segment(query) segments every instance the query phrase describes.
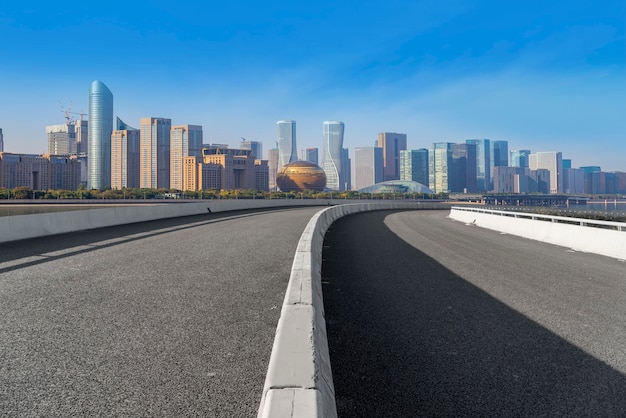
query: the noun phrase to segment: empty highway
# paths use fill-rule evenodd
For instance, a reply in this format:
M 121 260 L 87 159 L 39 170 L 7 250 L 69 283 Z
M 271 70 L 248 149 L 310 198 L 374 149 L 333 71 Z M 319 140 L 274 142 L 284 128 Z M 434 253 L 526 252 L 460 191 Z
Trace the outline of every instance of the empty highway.
M 626 266 L 623 261 L 571 250 L 475 227 L 447 219 L 447 211 L 385 212 L 357 214 L 338 220 L 326 235 L 322 279 L 330 351 L 339 417 L 486 416 L 585 416 L 626 417 Z
M 310 217 L 321 208 L 313 208 L 226 213 L 157 221 L 10 243 L 0 245 L 0 416 L 163 416 L 252 417 L 257 412 L 275 332 L 297 242 Z

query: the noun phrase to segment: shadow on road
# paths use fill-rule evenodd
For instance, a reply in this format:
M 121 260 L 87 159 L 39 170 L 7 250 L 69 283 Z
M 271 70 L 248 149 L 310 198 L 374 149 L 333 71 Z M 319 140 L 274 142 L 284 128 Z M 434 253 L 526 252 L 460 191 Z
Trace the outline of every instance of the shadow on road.
M 322 271 L 325 309 L 332 367 L 339 417 L 488 416 L 623 416 L 626 410 L 626 380 L 625 376 L 471 284 L 396 236 L 382 222 L 390 212 L 385 211 L 348 216 L 337 221 L 326 234 Z

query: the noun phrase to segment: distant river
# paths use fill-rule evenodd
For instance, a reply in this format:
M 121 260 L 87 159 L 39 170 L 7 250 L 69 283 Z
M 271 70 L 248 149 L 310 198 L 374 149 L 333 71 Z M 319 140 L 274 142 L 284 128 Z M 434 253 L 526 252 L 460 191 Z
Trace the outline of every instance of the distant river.
M 614 199 L 608 199 L 606 200 L 598 200 L 588 201 L 586 205 L 578 206 L 574 207 L 570 206 L 570 208 L 603 211 L 615 211 L 626 212 L 626 200 Z

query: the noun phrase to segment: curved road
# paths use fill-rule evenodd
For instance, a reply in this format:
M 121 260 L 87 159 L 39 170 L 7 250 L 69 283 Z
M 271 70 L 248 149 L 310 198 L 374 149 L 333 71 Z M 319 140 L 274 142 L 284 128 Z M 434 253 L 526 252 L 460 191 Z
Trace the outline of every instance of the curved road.
M 57 236 L 0 245 L 0 416 L 184 416 L 247 417 L 256 415 L 279 315 L 298 239 L 310 218 L 319 208 L 226 213 L 158 221 Z
M 408 212 L 372 212 L 350 216 L 337 221 L 326 235 L 322 276 L 330 354 L 339 415 L 343 417 L 476 416 L 625 416 L 626 408 L 626 265 L 621 261 L 591 254 L 577 253 L 564 248 L 499 233 L 450 220 L 447 211 L 416 211 Z

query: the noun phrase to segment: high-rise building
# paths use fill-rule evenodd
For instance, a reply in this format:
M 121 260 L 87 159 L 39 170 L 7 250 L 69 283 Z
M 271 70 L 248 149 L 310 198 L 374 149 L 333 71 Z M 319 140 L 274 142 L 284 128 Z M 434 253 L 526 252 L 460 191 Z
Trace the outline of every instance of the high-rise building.
M 528 157 L 532 151 L 529 150 L 510 150 L 510 159 L 509 163 L 510 167 L 520 167 L 525 168 L 529 167 Z
M 499 140 L 495 141 L 491 141 L 490 146 L 490 156 L 492 167 L 499 166 L 503 166 L 505 167 L 509 165 L 508 141 Z
M 423 148 L 415 150 L 404 150 L 400 151 L 400 180 L 417 182 L 429 188 L 429 165 L 428 150 Z
M 580 194 L 584 193 L 584 183 L 585 185 L 584 176 L 584 171 L 580 169 L 575 169 L 571 168 L 571 160 L 569 168 L 563 168 L 563 192 L 567 194 Z
M 451 192 L 466 193 L 474 193 L 477 191 L 476 160 L 476 146 L 473 144 L 452 144 L 451 149 L 451 156 L 452 158 L 448 176 L 449 189 Z
M 476 145 L 476 151 L 477 187 L 478 191 L 483 192 L 491 190 L 491 167 L 493 166 L 491 162 L 491 147 L 489 139 L 467 139 L 466 143 Z
M 508 167 L 498 166 L 494 168 L 494 192 L 499 193 L 516 193 L 516 188 L 519 189 L 519 176 L 527 175 L 528 169 L 523 167 Z
M 379 147 L 359 147 L 354 149 L 354 163 L 355 167 L 354 172 L 355 173 L 353 182 L 354 184 L 353 189 L 358 190 L 384 181 L 384 172 L 383 149 Z
M 258 141 L 247 140 L 243 137 L 240 146 L 241 149 L 247 149 L 252 151 L 252 156 L 257 159 L 261 159 L 263 158 L 262 151 L 262 142 Z
M 400 179 L 400 151 L 407 149 L 407 134 L 386 132 L 378 133 L 377 146 L 383 149 L 384 171 L 384 181 L 395 180 Z
M 307 148 L 303 150 L 302 151 L 301 156 L 301 160 L 307 161 L 317 165 L 319 164 L 318 153 L 318 148 Z
M 48 154 L 55 155 L 67 155 L 71 153 L 76 153 L 75 136 L 75 124 L 59 124 L 55 125 L 46 126 L 46 131 L 48 143 Z
M 4 142 L 3 137 L 2 128 L 0 128 L 0 152 L 4 152 Z
M 74 129 L 75 133 L 76 153 L 79 154 L 88 154 L 88 120 L 76 120 Z
M 282 168 L 285 165 L 292 162 L 297 161 L 296 132 L 296 121 L 290 120 L 281 120 L 276 123 L 278 154 L 278 169 Z
M 184 157 L 191 156 L 196 156 L 199 160 L 202 155 L 202 126 L 196 125 L 177 125 L 171 127 L 170 136 L 170 159 L 169 163 L 170 175 L 170 188 L 180 190 L 184 190 L 184 170 L 183 163 Z
M 161 118 L 148 117 L 140 119 L 140 188 L 170 188 L 170 141 L 171 119 Z
M 324 121 L 323 126 L 322 168 L 326 175 L 326 189 L 333 191 L 343 191 L 346 184 L 342 184 L 343 177 L 342 172 L 342 164 L 341 152 L 343 145 L 344 123 L 340 121 Z
M 571 169 L 572 167 L 571 159 L 562 159 L 563 170 L 564 169 Z
M 279 166 L 278 159 L 279 161 L 279 152 L 278 148 L 273 148 L 268 151 L 268 153 L 269 189 L 271 191 L 277 191 L 276 179 Z
M 113 132 L 111 138 L 111 189 L 136 188 L 140 187 L 140 130 L 129 126 L 123 122 L 120 118 L 116 118 L 116 128 Z
M 600 172 L 602 171 L 600 166 L 582 166 L 580 167 L 579 168 L 584 171 L 583 172 L 587 173 L 591 173 Z
M 561 152 L 538 152 L 535 154 L 529 154 L 529 166 L 531 170 L 545 169 L 550 172 L 549 193 L 553 194 L 562 193 L 563 191 L 562 166 L 562 156 Z
M 92 82 L 89 91 L 88 145 L 89 149 L 88 154 L 88 188 L 93 189 L 102 189 L 110 186 L 111 178 L 111 136 L 113 129 L 113 95 L 105 84 L 97 80 Z
M 267 160 L 255 159 L 254 163 L 255 177 L 255 185 L 254 189 L 260 191 L 269 191 L 269 168 Z
M 432 148 L 429 151 L 429 183 L 428 187 L 435 193 L 448 193 L 450 190 L 450 171 L 452 167 L 452 143 L 441 142 L 439 143 L 434 143 Z
M 341 183 L 344 187 L 343 190 L 352 190 L 351 162 L 349 155 L 349 148 L 342 148 L 341 153 L 342 166 L 341 179 Z

